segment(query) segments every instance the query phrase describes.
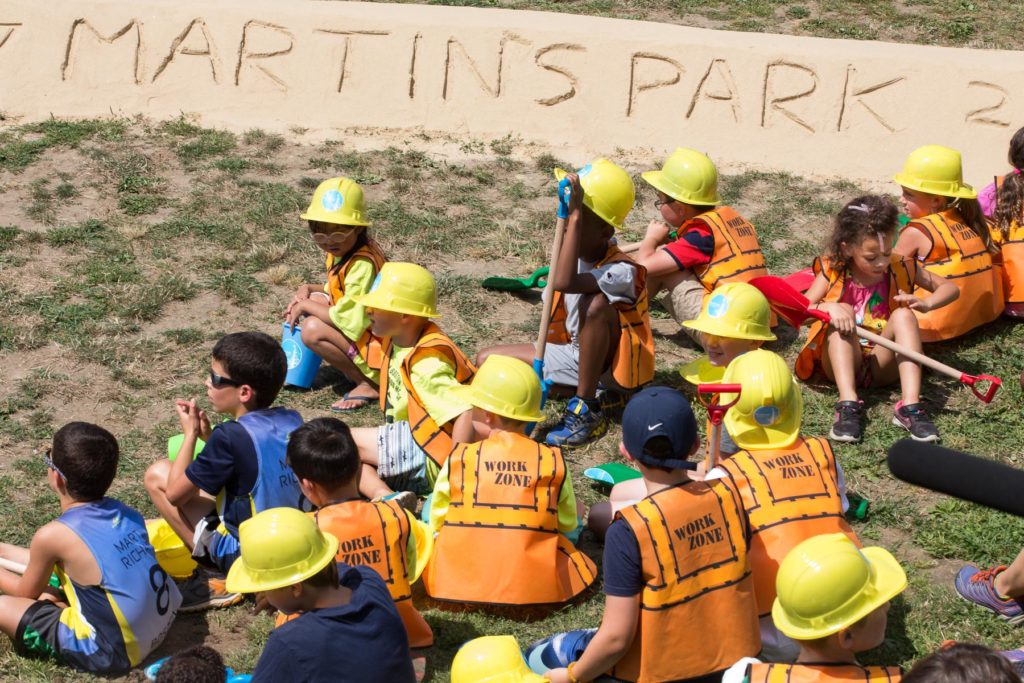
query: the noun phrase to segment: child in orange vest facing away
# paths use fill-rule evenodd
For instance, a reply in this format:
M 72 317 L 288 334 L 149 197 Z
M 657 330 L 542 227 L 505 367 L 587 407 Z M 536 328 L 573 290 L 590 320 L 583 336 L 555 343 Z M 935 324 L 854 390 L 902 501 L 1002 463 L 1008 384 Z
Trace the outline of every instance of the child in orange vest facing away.
M 663 302 L 674 319 L 680 323 L 696 318 L 707 295 L 725 283 L 746 281 L 768 273 L 754 227 L 731 207 L 722 205 L 717 186 L 718 174 L 713 162 L 705 155 L 693 149 L 679 148 L 665 162 L 662 169 L 645 172 L 641 177 L 659 192 L 656 204 L 663 220 L 652 220 L 636 254 L 636 261 L 648 270 L 648 292 L 652 298 L 662 290 L 669 290 Z M 695 329 L 688 326 L 687 333 L 700 344 L 701 340 Z
M 595 564 L 564 536 L 578 528 L 577 505 L 569 470 L 559 448 L 537 443 L 525 435 L 528 424 L 542 420 L 540 379 L 529 365 L 515 358 L 493 354 L 485 360 L 469 385 L 454 389 L 454 393 L 473 406 L 474 421 L 485 438 L 474 443 L 458 444 L 439 474 L 430 503 L 430 524 L 437 533 L 433 554 L 423 576 L 427 594 L 438 601 L 512 607 L 557 606 L 572 600 L 593 584 L 597 575 Z
M 766 350 L 755 350 L 742 355 L 730 364 L 722 381 L 742 386 L 737 403 L 726 412 L 724 424 L 740 450 L 709 473 L 708 480 L 725 476 L 739 493 L 751 529 L 750 560 L 761 627 L 762 656 L 770 661 L 793 661 L 798 653 L 797 645 L 778 632 L 771 619 L 772 605 L 776 597 L 776 577 L 779 565 L 793 547 L 806 539 L 820 534 L 843 533 L 859 546 L 859 541 L 844 517 L 845 485 L 840 467 L 827 440 L 819 437 L 803 437 L 800 433 L 803 405 L 800 389 L 783 357 Z M 725 394 L 721 400 L 730 402 L 735 395 Z
M 1004 304 L 1001 276 L 993 264 L 993 256 L 998 254 L 998 247 L 993 243 L 988 224 L 977 201 L 975 189 L 963 183 L 960 153 L 940 145 L 928 145 L 915 150 L 908 156 L 903 169 L 893 179 L 902 186 L 902 206 L 910 221 L 900 232 L 894 250 L 897 254 L 918 260 L 929 272 L 955 283 L 961 293 L 955 304 L 938 311 L 935 306 L 925 309 L 913 307 L 918 318 L 921 339 L 924 343 L 953 339 L 997 318 L 1002 312 Z M 917 297 L 928 298 L 926 287 L 916 286 L 914 292 Z
M 898 212 L 887 198 L 869 194 L 852 200 L 838 213 L 825 255 L 814 262 L 815 279 L 806 295 L 812 305 L 832 316 L 829 325 L 818 321 L 811 325 L 807 340 L 796 361 L 796 376 L 806 381 L 819 369 L 838 386 L 839 394 L 830 439 L 843 442 L 857 442 L 863 437 L 863 402 L 858 399 L 858 388 L 888 385 L 899 379 L 903 396 L 896 406 L 892 423 L 909 430 L 913 439 L 920 441 L 938 441 L 939 435 L 920 400 L 921 365 L 858 338 L 854 327 L 861 326 L 916 351 L 921 352 L 921 333 L 915 313 L 935 310 L 954 301 L 961 292 L 956 285 L 898 253 L 891 247 L 898 223 Z M 928 298 L 913 294 L 914 289 L 932 292 Z
M 451 389 L 471 379 L 475 368 L 457 346 L 431 319 L 438 317 L 435 280 L 426 269 L 411 263 L 388 262 L 383 266 L 371 291 L 355 299 L 368 310 L 372 332 L 383 339 L 380 405 L 385 414 L 385 424 L 378 428 L 355 428 L 352 432 L 363 465 L 359 483 L 360 493 L 374 501 L 394 496 L 403 507 L 414 510 L 417 494 L 429 494 L 439 470 L 451 453 L 453 442 L 470 442 L 472 433 L 472 413 L 470 405 L 452 393 Z
M 688 477 L 689 459 L 699 448 L 696 422 L 688 401 L 680 392 L 663 387 L 649 387 L 630 399 L 623 414 L 623 450 L 636 462 L 647 488 L 648 497 L 619 512 L 606 537 L 603 566 L 606 598 L 604 615 L 599 629 L 575 631 L 546 638 L 528 647 L 525 658 L 533 671 L 546 676 L 553 683 L 595 680 L 607 675 L 611 680 L 650 683 L 662 681 L 719 681 L 724 670 L 739 658 L 753 656 L 761 649 L 748 556 L 749 531 L 739 495 L 728 480 L 693 481 Z M 679 647 L 680 634 L 700 634 L 700 647 Z
M 554 277 L 554 297 L 544 361 L 545 380 L 576 393 L 566 406 L 562 421 L 545 436 L 547 445 L 574 448 L 600 437 L 608 428 L 598 397 L 599 382 L 609 389 L 633 390 L 652 380 L 654 371 L 654 349 L 648 310 L 645 270 L 620 251 L 612 239 L 616 228 L 620 229 L 635 200 L 635 188 L 628 172 L 611 162 L 601 158 L 571 174 L 556 168 L 556 178 L 568 177 L 571 187 L 567 224 Z M 492 353 L 511 356 L 531 363 L 536 349 L 531 343 L 494 346 L 479 353 L 479 363 Z
M 365 308 L 354 299 L 368 291 L 386 259 L 380 247 L 369 236 L 363 189 L 350 178 L 338 177 L 322 181 L 314 193 L 310 205 L 301 218 L 308 221 L 314 243 L 326 253 L 327 285 L 305 284 L 300 286 L 285 312 L 286 322 L 291 325 L 301 321 L 302 342 L 357 386 L 330 407 L 336 412 L 350 412 L 378 399 L 381 341 L 372 333 Z
M 1013 167 L 1013 171 L 999 179 L 994 188 L 991 216 L 994 222 L 993 237 L 1000 247 L 1002 264 L 1002 280 L 1005 297 L 1004 315 L 1016 318 L 1024 318 L 1024 177 L 1021 170 L 1024 166 L 1024 128 L 1020 128 L 1012 138 L 1009 153 L 1009 160 Z
M 846 681 L 860 681 L 874 683 L 894 683 L 901 680 L 902 671 L 899 667 L 879 666 L 863 666 L 857 663 L 856 654 L 875 648 L 884 641 L 890 600 L 907 588 L 907 578 L 897 560 L 885 549 L 878 547 L 858 548 L 846 535 L 837 533 L 815 536 L 800 543 L 783 560 L 778 570 L 777 595 L 771 612 L 777 629 L 800 644 L 800 651 L 795 663 L 762 663 L 755 659 L 740 660 L 721 677 L 722 683 L 774 683 L 779 680 L 794 683 L 822 683 Z
M 683 321 L 683 325 L 698 332 L 706 354 L 682 367 L 679 374 L 693 385 L 721 382 L 726 368 L 736 357 L 759 348 L 764 342 L 777 339 L 770 329 L 771 312 L 768 302 L 761 292 L 751 285 L 740 282 L 731 282 L 720 286 L 706 299 L 696 320 Z M 601 501 L 591 506 L 588 516 L 588 528 L 602 539 L 617 510 L 633 504 L 646 496 L 646 487 L 641 477 L 616 484 L 612 489 L 608 501 Z M 722 429 L 719 451 L 721 457 L 727 457 L 740 450 L 726 429 Z
M 412 602 L 412 587 L 430 555 L 433 539 L 433 531 L 394 501 L 367 502 L 359 496 L 358 483 L 361 467 L 358 451 L 348 426 L 335 418 L 318 418 L 308 422 L 291 434 L 287 450 L 287 462 L 298 478 L 301 491 L 317 509 L 312 515 L 320 529 L 335 536 L 340 541 L 336 561 L 349 566 L 368 566 L 377 572 L 385 582 L 408 634 L 410 648 L 424 648 L 433 645 L 433 632 Z M 283 615 L 279 615 L 278 625 L 289 619 Z

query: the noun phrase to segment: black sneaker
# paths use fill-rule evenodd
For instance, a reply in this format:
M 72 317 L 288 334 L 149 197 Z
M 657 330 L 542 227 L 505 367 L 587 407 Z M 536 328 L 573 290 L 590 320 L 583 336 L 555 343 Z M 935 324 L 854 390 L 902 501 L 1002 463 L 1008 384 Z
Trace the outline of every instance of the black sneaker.
M 833 441 L 852 443 L 861 441 L 863 433 L 863 415 L 864 411 L 863 402 L 859 401 L 840 401 L 836 403 L 833 425 L 829 435 Z
M 902 427 L 910 432 L 912 439 L 922 442 L 938 442 L 940 438 L 937 428 L 928 416 L 923 404 L 917 403 L 906 405 L 901 401 L 896 404 L 893 421 L 894 426 Z

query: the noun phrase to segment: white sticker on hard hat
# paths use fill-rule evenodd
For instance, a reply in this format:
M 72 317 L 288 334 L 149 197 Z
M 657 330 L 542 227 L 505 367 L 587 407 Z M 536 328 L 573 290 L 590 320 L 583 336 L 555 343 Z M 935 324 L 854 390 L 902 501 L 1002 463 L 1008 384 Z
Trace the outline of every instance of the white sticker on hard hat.
M 340 209 L 344 202 L 344 197 L 338 190 L 330 190 L 325 192 L 322 198 L 322 205 L 325 210 L 330 211 L 336 211 Z
M 382 280 L 381 275 L 382 275 L 379 270 L 369 290 L 371 293 L 377 290 Z
M 771 426 L 778 422 L 780 417 L 780 409 L 774 406 L 760 406 L 754 410 L 754 419 L 756 423 L 762 426 Z
M 723 316 L 729 308 L 729 301 L 727 297 L 721 294 L 714 294 L 708 302 L 708 315 L 712 318 L 718 318 Z
M 588 164 L 578 170 L 577 174 L 581 179 L 590 173 L 592 169 L 592 164 Z

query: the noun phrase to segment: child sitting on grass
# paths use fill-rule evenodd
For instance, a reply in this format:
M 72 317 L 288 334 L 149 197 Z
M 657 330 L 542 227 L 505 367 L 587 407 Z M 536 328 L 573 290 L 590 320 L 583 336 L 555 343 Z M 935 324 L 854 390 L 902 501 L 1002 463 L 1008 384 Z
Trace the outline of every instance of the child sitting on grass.
M 313 514 L 319 528 L 339 539 L 338 562 L 350 565 L 365 565 L 375 570 L 385 581 L 405 626 L 411 648 L 431 647 L 434 634 L 412 602 L 412 586 L 429 557 L 434 535 L 428 527 L 394 501 L 368 502 L 359 496 L 360 461 L 357 447 L 346 424 L 334 418 L 317 418 L 306 423 L 291 434 L 287 449 L 287 462 L 298 478 L 301 491 L 317 509 Z
M 407 635 L 383 579 L 370 567 L 339 564 L 334 561 L 339 547 L 338 538 L 320 531 L 310 516 L 292 508 L 275 508 L 258 513 L 240 526 L 241 555 L 228 572 L 227 590 L 240 593 L 260 593 L 261 601 L 287 615 L 300 615 L 272 631 L 252 674 L 252 683 L 290 683 L 386 681 L 390 683 L 412 683 L 415 679 Z
M 937 306 L 912 307 L 918 320 L 921 340 L 926 343 L 953 339 L 997 318 L 1002 312 L 1004 305 L 1001 276 L 992 263 L 999 251 L 972 187 L 962 182 L 961 156 L 956 150 L 937 145 L 927 145 L 913 151 L 907 158 L 902 171 L 893 178 L 902 188 L 901 202 L 905 213 L 911 220 L 900 232 L 893 251 L 897 254 L 920 262 L 920 266 L 935 275 L 955 283 L 960 293 L 955 303 L 939 311 Z M 915 296 L 931 299 L 925 292 L 933 290 L 919 285 L 914 291 Z
M 53 658 L 59 662 L 95 674 L 120 675 L 137 665 L 164 640 L 182 601 L 175 583 L 157 563 L 141 514 L 120 502 L 105 496 L 116 475 L 119 453 L 117 441 L 108 431 L 92 424 L 72 421 L 57 431 L 44 458 L 47 484 L 59 499 L 61 515 L 35 532 L 28 550 L 0 543 L 0 557 L 27 566 L 21 576 L 0 568 L 0 628 L 11 640 L 18 653 Z M 54 571 L 60 583 L 56 591 L 48 585 Z
M 571 186 L 567 224 L 554 276 L 554 297 L 544 361 L 544 379 L 575 394 L 568 403 L 561 422 L 546 434 L 548 446 L 577 447 L 599 438 L 609 427 L 597 397 L 600 382 L 608 389 L 634 390 L 653 379 L 654 349 L 648 310 L 645 270 L 620 251 L 612 239 L 616 229 L 621 227 L 634 202 L 635 188 L 628 172 L 606 159 L 599 159 L 572 174 L 556 169 L 557 179 L 568 178 Z M 530 364 L 535 352 L 533 344 L 510 344 L 487 348 L 477 356 L 480 364 L 492 353 L 515 357 Z
M 354 181 L 343 176 L 322 181 L 315 191 L 308 209 L 300 218 L 308 221 L 314 243 L 326 253 L 327 282 L 324 286 L 309 284 L 300 286 L 284 314 L 289 325 L 301 321 L 302 342 L 357 386 L 330 407 L 336 412 L 350 412 L 378 399 L 381 340 L 373 334 L 364 307 L 354 299 L 368 291 L 386 260 L 381 248 L 369 236 L 363 189 Z
M 540 381 L 533 369 L 519 359 L 493 354 L 486 359 L 469 385 L 455 388 L 454 393 L 473 406 L 474 423 L 481 426 L 481 441 L 457 445 L 440 472 L 430 502 L 430 524 L 438 533 L 433 554 L 424 574 L 424 585 L 431 598 L 448 602 L 516 608 L 558 606 L 583 593 L 596 580 L 596 565 L 563 535 L 576 530 L 578 510 L 569 470 L 559 448 L 536 443 L 526 435 L 527 425 L 542 420 Z
M 722 201 L 718 193 L 718 172 L 712 161 L 705 155 L 693 149 L 677 148 L 665 162 L 662 169 L 643 172 L 642 178 L 658 191 L 656 204 L 663 220 L 652 220 L 634 258 L 648 271 L 648 293 L 652 298 L 664 289 L 669 291 L 663 302 L 671 315 L 679 323 L 696 318 L 707 295 L 725 283 L 744 282 L 767 273 L 765 262 L 754 227 L 730 206 L 719 206 Z M 686 332 L 700 344 L 701 340 L 694 328 L 689 327 Z
M 279 506 L 300 507 L 305 503 L 296 476 L 285 463 L 285 448 L 289 434 L 303 422 L 297 411 L 271 406 L 283 385 L 288 366 L 280 343 L 262 332 L 242 332 L 225 335 L 214 345 L 206 388 L 211 409 L 232 418 L 213 429 L 205 412 L 194 401 L 176 400 L 176 409 L 184 435 L 176 460 L 161 459 L 146 469 L 145 486 L 157 510 L 202 565 L 183 586 L 182 612 L 235 604 L 243 599 L 224 590 L 223 576 L 238 556 L 238 526 L 256 512 Z M 196 442 L 201 437 L 207 444 L 193 460 Z
M 638 466 L 648 491 L 645 499 L 620 511 L 607 533 L 604 552 L 605 608 L 600 628 L 557 635 L 532 644 L 527 650 L 527 661 L 533 670 L 555 683 L 600 680 L 603 675 L 619 681 L 666 681 L 717 682 L 726 668 L 738 658 L 753 656 L 761 649 L 748 554 L 749 529 L 736 491 L 728 480 L 692 481 L 686 473 L 693 467 L 687 460 L 699 449 L 696 422 L 687 399 L 679 392 L 663 387 L 649 387 L 633 397 L 624 410 L 622 450 Z M 690 634 L 694 641 L 688 646 L 680 645 L 681 634 Z
M 1000 179 L 995 190 L 990 215 L 994 223 L 992 237 L 1000 247 L 1002 266 L 1002 278 L 1005 300 L 1004 315 L 1016 318 L 1024 318 L 1024 177 L 1020 169 L 1024 169 L 1024 128 L 1020 128 L 1012 138 L 1008 158 L 1014 170 Z
M 438 317 L 436 287 L 433 276 L 425 269 L 413 263 L 390 262 L 384 265 L 372 290 L 356 300 L 368 310 L 373 332 L 383 339 L 381 378 L 385 384 L 380 396 L 381 409 L 385 412 L 385 424 L 378 428 L 357 428 L 352 431 L 363 465 L 359 483 L 359 491 L 370 500 L 380 500 L 393 496 L 402 506 L 414 511 L 418 495 L 429 493 L 455 442 L 468 442 L 472 434 L 472 406 L 452 394 L 451 389 L 471 379 L 475 369 L 459 348 L 431 319 Z
M 897 560 L 885 549 L 878 547 L 858 548 L 847 536 L 838 533 L 812 537 L 799 544 L 785 557 L 778 569 L 777 595 L 771 612 L 776 628 L 799 644 L 800 651 L 795 664 L 761 663 L 754 659 L 738 662 L 721 679 L 723 683 L 772 683 L 776 681 L 814 681 L 820 683 L 851 681 L 890 683 L 900 680 L 900 667 L 862 666 L 857 662 L 856 654 L 878 647 L 884 640 L 890 601 L 907 587 L 907 578 Z
M 898 211 L 886 197 L 869 195 L 850 200 L 837 215 L 825 255 L 814 262 L 815 279 L 806 294 L 811 306 L 830 314 L 831 323 L 813 322 L 805 344 L 796 361 L 795 374 L 804 381 L 820 369 L 840 390 L 830 438 L 841 442 L 856 442 L 862 440 L 864 407 L 857 390 L 900 381 L 902 396 L 894 409 L 893 424 L 908 430 L 915 441 L 939 441 L 939 434 L 920 399 L 921 367 L 916 362 L 859 338 L 854 330 L 858 325 L 920 353 L 923 346 L 916 313 L 938 309 L 957 299 L 960 291 L 956 285 L 896 252 L 891 246 L 898 227 Z M 932 292 L 927 298 L 914 295 L 915 287 Z

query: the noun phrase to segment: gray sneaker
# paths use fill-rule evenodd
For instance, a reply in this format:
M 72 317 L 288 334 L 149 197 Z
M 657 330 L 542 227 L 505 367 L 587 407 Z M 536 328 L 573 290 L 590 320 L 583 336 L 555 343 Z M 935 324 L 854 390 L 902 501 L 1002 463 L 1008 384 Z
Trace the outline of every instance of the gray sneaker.
M 227 592 L 225 585 L 226 576 L 222 573 L 200 567 L 195 570 L 189 578 L 178 585 L 182 596 L 182 601 L 179 611 L 183 613 L 194 612 L 214 608 L 231 606 L 242 602 L 244 598 L 243 594 Z

